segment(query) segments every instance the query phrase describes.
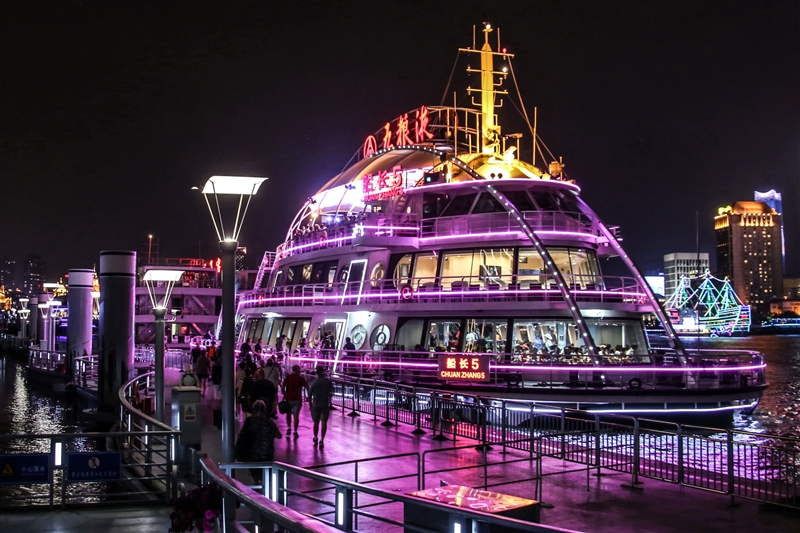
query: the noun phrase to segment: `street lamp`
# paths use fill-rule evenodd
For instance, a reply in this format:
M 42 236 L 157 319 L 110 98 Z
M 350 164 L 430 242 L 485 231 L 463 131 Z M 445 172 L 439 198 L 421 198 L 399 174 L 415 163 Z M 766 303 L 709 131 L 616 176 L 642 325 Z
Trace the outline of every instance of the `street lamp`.
M 234 370 L 235 270 L 235 252 L 237 248 L 239 234 L 252 197 L 267 178 L 230 176 L 212 176 L 207 181 L 202 191 L 207 204 L 222 251 L 222 327 L 221 332 L 222 366 L 221 402 L 222 418 L 222 462 L 230 462 L 234 460 L 235 426 Z M 220 195 L 233 198 L 236 207 L 228 206 L 227 220 L 223 220 Z M 230 215 L 233 211 L 236 215 L 230 221 Z
M 147 287 L 155 319 L 155 416 L 159 421 L 163 421 L 164 399 L 164 354 L 165 350 L 164 327 L 167 306 L 175 283 L 181 280 L 184 270 L 161 270 L 153 269 L 147 271 L 144 276 L 144 281 Z M 157 287 L 165 287 L 165 292 L 160 300 L 155 293 Z
M 61 308 L 62 301 L 54 299 L 48 302 L 50 310 L 50 328 L 48 332 L 49 341 L 48 344 L 48 351 L 56 351 L 56 328 L 57 310 Z
M 39 349 L 47 351 L 49 344 L 49 323 L 50 301 L 46 301 L 46 302 L 39 304 L 38 308 L 41 314 L 43 320 L 41 333 L 39 337 Z
M 18 311 L 21 321 L 21 338 L 24 343 L 25 341 L 25 346 L 27 346 L 27 324 L 30 311 L 27 306 L 28 306 L 29 298 L 24 297 L 19 299 L 20 307 Z

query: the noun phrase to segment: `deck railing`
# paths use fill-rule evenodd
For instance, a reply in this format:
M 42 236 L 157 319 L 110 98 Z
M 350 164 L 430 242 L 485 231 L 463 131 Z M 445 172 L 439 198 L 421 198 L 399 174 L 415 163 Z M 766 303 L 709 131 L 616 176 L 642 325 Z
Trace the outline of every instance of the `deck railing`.
M 368 301 L 376 303 L 416 303 L 519 302 L 564 302 L 555 280 L 551 275 L 524 275 L 431 277 L 357 281 L 283 286 L 240 293 L 240 308 L 295 306 L 346 305 L 358 305 Z M 575 299 L 580 302 L 645 304 L 646 294 L 641 284 L 634 277 L 583 275 L 564 275 Z
M 387 350 L 359 350 L 355 351 L 302 349 L 285 358 L 284 365 L 289 369 L 294 363 L 311 372 L 319 364 L 327 365 L 335 373 L 362 380 L 380 379 L 390 381 L 417 383 L 438 381 L 438 356 L 443 353 L 456 359 L 484 357 L 489 359 L 489 385 L 528 388 L 534 389 L 605 390 L 635 391 L 640 390 L 744 390 L 766 384 L 763 356 L 757 352 L 741 350 L 693 350 L 683 362 L 674 352 L 665 351 L 646 355 L 602 355 L 592 358 L 584 354 L 539 355 L 526 360 L 517 354 L 462 352 L 422 352 Z

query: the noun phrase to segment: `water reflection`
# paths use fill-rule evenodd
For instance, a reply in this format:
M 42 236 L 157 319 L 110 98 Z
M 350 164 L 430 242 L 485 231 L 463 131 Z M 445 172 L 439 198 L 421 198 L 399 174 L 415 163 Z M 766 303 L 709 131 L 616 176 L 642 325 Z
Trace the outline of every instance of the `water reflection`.
M 26 434 L 31 435 L 85 432 L 87 428 L 78 419 L 69 399 L 63 394 L 53 393 L 49 386 L 32 383 L 28 380 L 26 368 L 18 361 L 9 357 L 1 357 L 0 362 L 0 426 L 3 434 Z M 20 440 L 9 442 L 0 442 L 0 452 L 49 452 L 49 441 L 37 440 Z M 95 449 L 92 443 L 76 443 L 75 449 Z

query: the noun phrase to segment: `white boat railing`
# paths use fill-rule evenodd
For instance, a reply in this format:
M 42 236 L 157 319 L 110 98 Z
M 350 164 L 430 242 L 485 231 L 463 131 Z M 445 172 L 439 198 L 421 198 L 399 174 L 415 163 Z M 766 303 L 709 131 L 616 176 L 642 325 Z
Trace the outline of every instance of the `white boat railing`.
M 58 372 L 66 372 L 66 354 L 63 352 L 46 350 L 42 350 L 35 348 L 30 348 L 28 355 L 28 366 L 37 369 Z
M 335 305 L 361 304 L 369 301 L 378 303 L 417 302 L 431 303 L 484 302 L 498 301 L 507 302 L 564 302 L 553 276 L 545 274 L 529 275 L 427 277 L 412 279 L 367 280 L 347 283 L 329 283 L 282 286 L 240 293 L 239 309 L 263 307 Z M 641 284 L 634 277 L 563 274 L 576 301 L 616 303 L 645 304 L 646 295 Z
M 336 374 L 361 379 L 376 379 L 395 382 L 428 383 L 440 381 L 438 357 L 442 354 L 456 359 L 489 358 L 489 379 L 484 385 L 545 389 L 594 390 L 621 390 L 635 392 L 639 390 L 743 390 L 764 386 L 766 382 L 764 357 L 758 352 L 742 350 L 692 350 L 688 358 L 682 361 L 675 352 L 666 351 L 644 355 L 602 354 L 594 358 L 582 353 L 530 354 L 387 350 L 354 350 L 299 349 L 283 359 L 286 370 L 297 364 L 310 373 L 319 364 L 327 366 Z M 467 382 L 473 385 L 482 385 L 478 382 Z

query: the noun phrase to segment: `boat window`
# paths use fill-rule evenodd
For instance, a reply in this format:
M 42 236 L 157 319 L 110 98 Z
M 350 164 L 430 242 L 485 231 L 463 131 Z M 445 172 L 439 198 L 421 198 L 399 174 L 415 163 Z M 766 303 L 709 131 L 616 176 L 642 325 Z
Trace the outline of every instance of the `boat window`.
M 288 267 L 286 271 L 286 283 L 287 285 L 291 285 L 295 283 L 296 276 L 297 266 L 292 266 L 294 267 Z
M 546 282 L 546 272 L 544 268 L 544 262 L 539 253 L 534 248 L 520 248 L 518 260 L 518 269 L 517 282 L 520 288 L 525 290 L 536 287 L 539 287 Z
M 295 329 L 296 331 L 297 319 L 293 320 L 287 320 L 284 326 L 283 330 L 283 334 L 287 336 L 287 339 L 285 344 L 284 349 L 290 349 L 294 337 Z
M 442 217 L 455 216 L 459 216 L 467 214 L 470 210 L 478 193 L 455 196 L 441 214 Z
M 306 284 L 311 282 L 311 278 L 312 270 L 314 265 L 311 263 L 302 266 L 302 284 Z
M 284 319 L 275 319 L 272 330 L 270 333 L 268 343 L 269 344 L 274 346 L 281 334 L 281 330 L 283 326 Z
M 364 325 L 359 324 L 354 326 L 351 330 L 350 334 L 351 340 L 355 347 L 355 349 L 360 349 L 363 345 L 366 339 L 367 331 Z
M 591 365 L 593 361 L 587 354 L 587 350 L 578 332 L 576 325 L 572 321 L 562 320 L 520 319 L 514 321 L 512 343 L 512 361 L 517 362 L 543 363 L 554 362 L 581 365 Z
M 381 282 L 384 278 L 385 274 L 385 266 L 383 262 L 377 262 L 373 267 L 370 276 L 370 280 L 372 288 L 377 288 L 381 286 Z
M 286 280 L 285 271 L 283 270 L 279 270 L 275 275 L 273 287 L 283 286 L 286 284 Z
M 345 265 L 340 269 L 338 281 L 342 283 L 343 283 L 347 282 L 349 270 L 349 265 Z
M 479 200 L 471 212 L 474 214 L 490 213 L 499 212 L 506 212 L 505 208 L 488 192 L 481 193 Z
M 305 319 L 299 321 L 294 341 L 291 346 L 292 349 L 297 348 L 305 348 L 307 345 L 307 337 L 309 332 L 310 324 L 310 319 Z
M 393 278 L 395 287 L 408 283 L 410 281 L 412 258 L 412 254 L 405 254 L 396 265 Z
M 418 352 L 425 351 L 422 342 L 424 327 L 424 319 L 409 319 L 401 325 L 398 328 L 395 338 L 395 344 L 405 346 L 410 348 L 413 347 L 413 351 Z
M 526 191 L 510 191 L 503 193 L 519 211 L 533 211 L 536 209 Z
M 269 318 L 265 320 L 264 327 L 260 336 L 258 337 L 266 344 L 270 344 L 269 340 L 270 338 L 274 323 L 274 318 Z
M 447 196 L 440 194 L 423 194 L 423 204 L 422 209 L 423 215 L 423 219 L 434 218 L 439 216 L 447 202 Z
M 389 326 L 385 324 L 381 324 L 373 329 L 372 333 L 370 336 L 370 344 L 373 350 L 383 350 L 389 342 L 390 338 L 390 330 Z
M 435 284 L 438 258 L 433 252 L 429 254 L 417 254 L 415 262 L 413 275 L 416 285 L 415 289 L 427 286 L 424 284 L 430 284 L 431 286 Z
M 461 334 L 461 319 L 437 319 L 429 321 L 428 332 L 426 343 L 426 348 L 435 351 L 458 351 L 460 346 Z
M 495 287 L 505 288 L 510 280 L 513 269 L 513 258 L 514 250 L 510 248 L 492 248 L 485 249 L 450 252 L 443 255 L 442 270 L 442 284 L 445 289 L 462 290 Z
M 330 285 L 335 281 L 335 277 L 337 268 L 337 262 L 328 262 L 326 268 L 326 272 L 327 272 L 324 276 L 324 282 Z
M 507 320 L 475 318 L 466 320 L 465 331 L 466 331 L 464 347 L 464 352 L 493 353 L 502 353 L 506 351 L 507 333 Z
M 636 364 L 644 362 L 640 356 L 648 354 L 642 325 L 640 321 L 609 320 L 587 321 L 588 327 L 600 355 L 604 358 L 604 364 Z
M 545 192 L 532 192 L 533 198 L 539 209 L 543 211 L 557 211 L 558 208 L 550 194 Z
M 588 251 L 584 249 L 569 249 L 572 272 L 574 277 L 575 284 L 582 289 L 593 288 L 598 286 L 600 282 L 599 275 L 599 268 L 594 251 Z
M 549 252 L 554 264 L 555 264 L 560 272 L 564 277 L 566 282 L 571 285 L 572 279 L 572 272 L 568 248 L 548 248 L 548 252 Z

